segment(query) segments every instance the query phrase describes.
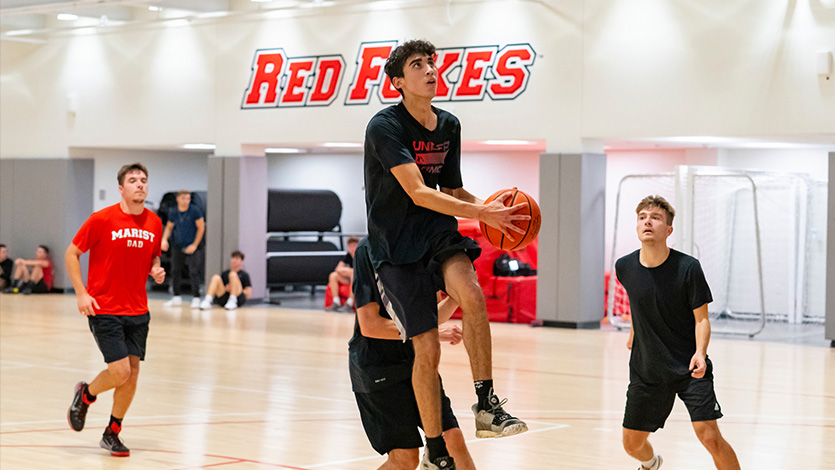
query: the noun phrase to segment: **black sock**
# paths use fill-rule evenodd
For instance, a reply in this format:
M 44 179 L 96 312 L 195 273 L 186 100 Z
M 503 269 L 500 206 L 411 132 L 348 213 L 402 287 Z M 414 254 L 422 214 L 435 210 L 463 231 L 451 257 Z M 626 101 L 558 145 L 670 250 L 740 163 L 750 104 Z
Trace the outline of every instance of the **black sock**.
M 87 404 L 91 404 L 96 401 L 96 395 L 92 395 L 89 391 L 89 385 L 85 385 L 84 387 L 83 394 L 83 399 Z
M 434 438 L 426 437 L 426 447 L 429 454 L 429 460 L 432 461 L 440 457 L 448 456 L 449 454 L 442 434 L 439 436 Z
M 122 420 L 124 419 L 115 418 L 115 417 L 111 415 L 110 420 L 110 422 L 108 426 L 108 429 L 112 431 L 113 433 L 118 434 L 121 430 Z
M 493 380 L 492 379 L 488 380 L 475 381 L 474 384 L 475 388 L 478 399 L 478 406 L 479 410 L 489 409 L 489 397 L 493 392 Z

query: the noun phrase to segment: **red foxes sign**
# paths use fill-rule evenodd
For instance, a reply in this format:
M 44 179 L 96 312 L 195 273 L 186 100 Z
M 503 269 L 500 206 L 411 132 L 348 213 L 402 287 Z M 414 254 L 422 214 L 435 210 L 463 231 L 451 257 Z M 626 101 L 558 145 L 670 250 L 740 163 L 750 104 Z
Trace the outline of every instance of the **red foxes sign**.
M 504 46 L 478 46 L 454 48 L 438 48 L 435 61 L 438 71 L 438 83 L 435 101 L 482 101 L 487 95 L 492 100 L 512 100 L 525 91 L 536 55 L 530 44 L 511 44 Z M 241 109 L 330 106 L 339 96 L 346 65 L 341 55 L 289 57 L 282 48 L 256 50 L 252 65 L 252 73 L 243 97 Z M 374 94 L 381 103 L 397 103 L 401 97 L 384 72 L 384 63 L 397 44 L 397 40 L 376 42 L 364 42 L 360 46 L 351 80 L 344 95 L 344 105 L 368 105 Z

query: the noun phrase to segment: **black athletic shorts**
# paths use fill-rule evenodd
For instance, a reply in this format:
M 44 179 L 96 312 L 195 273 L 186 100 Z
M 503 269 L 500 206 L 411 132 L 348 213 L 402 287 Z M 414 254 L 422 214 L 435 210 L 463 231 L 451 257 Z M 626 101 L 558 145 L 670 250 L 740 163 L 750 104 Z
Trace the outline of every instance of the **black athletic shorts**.
M 146 342 L 149 329 L 150 313 L 139 315 L 115 315 L 101 314 L 88 317 L 88 324 L 106 363 L 111 363 L 129 356 L 137 356 L 140 360 L 144 360 L 146 349 Z
M 631 374 L 623 423 L 624 428 L 640 431 L 653 432 L 663 427 L 673 408 L 676 395 L 681 398 L 688 410 L 692 422 L 716 420 L 723 416 L 714 391 L 713 370 L 712 362 L 707 358 L 707 369 L 704 376 L 699 379 L 687 377 L 677 382 L 666 384 L 644 384 L 636 375 Z
M 406 380 L 378 391 L 367 393 L 355 393 L 356 399 L 366 434 L 374 450 L 383 455 L 394 449 L 411 449 L 423 447 L 423 442 L 418 430 L 421 425 L 420 417 L 416 400 L 412 386 L 411 380 Z M 450 400 L 444 393 L 441 386 L 442 400 L 442 425 L 444 431 L 460 427 L 452 410 Z
M 31 288 L 31 293 L 36 294 L 43 294 L 51 292 L 49 287 L 48 287 L 43 279 L 33 284 Z
M 213 297 L 213 301 L 215 305 L 225 306 L 231 294 L 227 292 L 222 295 Z M 237 295 L 237 304 L 239 307 L 244 305 L 246 301 L 246 297 L 244 293 Z
M 454 230 L 437 234 L 430 242 L 430 247 L 423 259 L 417 262 L 403 265 L 395 265 L 385 262 L 378 269 L 376 275 L 377 284 L 386 310 L 396 324 L 404 341 L 438 327 L 438 320 L 436 291 L 446 289 L 441 269 L 445 261 L 460 253 L 466 254 L 472 262 L 482 253 L 478 243 Z

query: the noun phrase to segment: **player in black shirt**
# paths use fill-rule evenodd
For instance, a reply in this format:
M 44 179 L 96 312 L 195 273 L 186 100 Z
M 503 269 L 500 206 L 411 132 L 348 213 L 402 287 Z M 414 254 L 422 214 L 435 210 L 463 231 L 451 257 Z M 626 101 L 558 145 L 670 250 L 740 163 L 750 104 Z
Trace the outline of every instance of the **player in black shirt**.
M 623 424 L 623 446 L 627 453 L 641 462 L 641 469 L 658 470 L 664 461 L 656 454 L 648 441 L 649 434 L 663 427 L 678 395 L 686 405 L 697 437 L 712 456 L 718 470 L 738 470 L 740 466 L 733 448 L 721 435 L 716 421 L 723 416 L 714 391 L 712 364 L 706 353 L 711 333 L 707 304 L 713 300 L 698 259 L 668 248 L 666 241 L 673 230 L 674 209 L 662 196 L 647 196 L 637 206 L 637 232 L 642 248 L 619 259 L 616 264 L 616 274 L 628 294 L 632 315 L 632 327 L 627 345 L 631 349 L 629 386 Z
M 250 278 L 247 272 L 243 270 L 243 263 L 245 256 L 242 252 L 236 250 L 231 253 L 230 258 L 230 269 L 224 271 L 219 275 L 214 275 L 211 280 L 207 289 L 207 294 L 200 304 L 200 310 L 210 310 L 214 304 L 222 306 L 228 310 L 234 310 L 244 305 L 247 299 L 251 297 L 252 293 L 252 286 Z
M 528 220 L 529 216 L 513 215 L 521 206 L 507 208 L 503 205 L 510 191 L 487 206 L 463 188 L 460 170 L 461 133 L 458 118 L 431 105 L 437 89 L 437 69 L 434 62 L 435 47 L 427 41 L 413 40 L 394 48 L 386 63 L 385 70 L 393 85 L 402 95 L 401 103 L 381 111 L 371 119 L 366 129 L 364 169 L 370 253 L 382 295 L 391 308 L 403 340 L 412 339 L 415 351 L 413 383 L 427 440 L 427 448 L 431 463 L 448 455 L 442 435 L 438 370 L 440 350 L 435 292 L 442 288 L 462 306 L 465 344 L 469 357 L 478 400 L 474 407 L 477 437 L 501 437 L 527 431 L 525 423 L 505 412 L 493 390 L 491 336 L 485 301 L 471 262 L 481 253 L 476 242 L 458 234 L 456 216 L 477 219 L 501 230 L 510 238 L 521 236 L 513 220 Z
M 364 428 L 373 448 L 379 453 L 388 455 L 388 461 L 380 468 L 413 469 L 419 464 L 419 448 L 423 445 L 418 429 L 421 423 L 411 379 L 414 359 L 414 351 L 411 341 L 401 342 L 397 327 L 385 310 L 381 308 L 384 304 L 376 285 L 375 275 L 369 254 L 367 239 L 362 240 L 355 251 L 354 290 L 358 308 L 353 336 L 349 343 L 349 369 L 353 388 Z M 452 410 L 450 401 L 442 391 L 442 423 L 449 448 L 458 470 L 474 470 L 475 466 L 467 450 L 464 438 Z M 440 340 L 456 344 L 462 339 L 461 329 L 455 325 L 444 324 L 439 327 Z M 444 322 L 450 318 L 458 305 L 448 296 L 438 305 L 439 321 Z

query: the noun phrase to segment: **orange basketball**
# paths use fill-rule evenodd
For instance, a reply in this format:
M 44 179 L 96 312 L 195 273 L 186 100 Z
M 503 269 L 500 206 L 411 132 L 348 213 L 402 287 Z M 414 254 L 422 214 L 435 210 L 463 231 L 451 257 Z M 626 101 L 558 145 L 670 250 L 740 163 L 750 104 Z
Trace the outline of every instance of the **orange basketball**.
M 524 235 L 517 232 L 513 233 L 514 242 L 512 241 L 499 230 L 480 222 L 480 228 L 482 233 L 489 242 L 498 249 L 511 251 L 522 249 L 537 237 L 541 223 L 541 214 L 540 209 L 536 201 L 526 193 L 515 188 L 498 191 L 489 197 L 484 203 L 488 204 L 502 194 L 508 191 L 512 192 L 512 196 L 505 201 L 505 206 L 509 207 L 520 204 L 525 204 L 525 206 L 513 214 L 531 215 L 531 220 L 526 220 L 514 221 L 513 224 L 525 231 Z

